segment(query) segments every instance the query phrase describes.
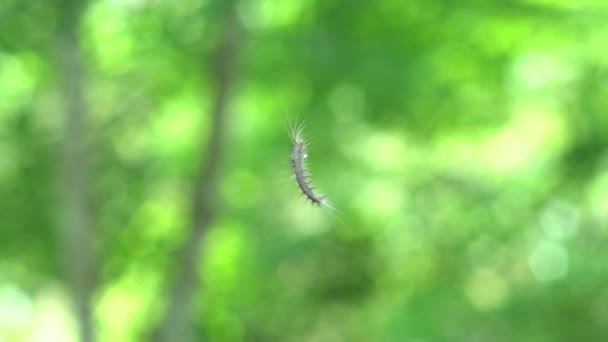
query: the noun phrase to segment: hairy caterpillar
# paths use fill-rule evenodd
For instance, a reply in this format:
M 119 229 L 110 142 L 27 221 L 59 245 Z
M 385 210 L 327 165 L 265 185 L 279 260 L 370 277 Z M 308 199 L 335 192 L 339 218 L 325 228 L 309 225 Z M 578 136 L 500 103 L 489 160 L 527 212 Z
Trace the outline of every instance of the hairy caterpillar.
M 326 196 L 320 194 L 315 191 L 316 188 L 313 186 L 310 174 L 305 164 L 305 160 L 307 157 L 307 150 L 308 144 L 303 135 L 303 127 L 300 123 L 300 125 L 289 130 L 289 134 L 291 139 L 292 145 L 291 155 L 290 159 L 293 175 L 298 187 L 302 193 L 312 204 L 327 208 L 332 208 Z
M 312 184 L 310 173 L 305 164 L 305 159 L 307 159 L 307 151 L 308 143 L 303 134 L 303 126 L 301 123 L 300 125 L 292 127 L 288 129 L 292 145 L 291 155 L 290 159 L 292 170 L 292 176 L 295 180 L 298 187 L 301 192 L 312 204 L 324 209 L 324 211 L 330 214 L 345 227 L 348 227 L 346 223 L 334 212 L 338 210 L 330 203 L 328 197 L 315 191 L 316 189 Z

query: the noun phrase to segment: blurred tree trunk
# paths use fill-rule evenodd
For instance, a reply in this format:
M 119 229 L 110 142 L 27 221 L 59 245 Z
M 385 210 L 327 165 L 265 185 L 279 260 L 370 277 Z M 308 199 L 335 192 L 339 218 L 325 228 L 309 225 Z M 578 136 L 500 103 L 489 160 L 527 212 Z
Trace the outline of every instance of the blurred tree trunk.
M 74 302 L 80 333 L 80 341 L 87 342 L 95 340 L 91 311 L 91 299 L 95 286 L 96 278 L 95 255 L 93 251 L 94 237 L 94 226 L 89 199 L 89 184 L 87 140 L 89 136 L 87 132 L 87 110 L 84 102 L 83 89 L 83 63 L 79 37 L 80 20 L 84 6 L 84 1 L 74 0 L 57 1 L 59 17 L 57 40 L 57 68 L 60 80 L 63 104 L 64 118 L 61 172 L 62 182 L 61 193 L 62 191 L 63 220 L 59 236 L 62 246 L 63 266 Z
M 234 1 L 224 3 L 222 16 L 224 24 L 222 30 L 223 34 L 214 52 L 211 68 L 216 93 L 212 110 L 211 131 L 209 141 L 203 143 L 200 150 L 205 152 L 201 157 L 192 198 L 192 209 L 191 228 L 182 247 L 179 251 L 174 282 L 169 292 L 168 306 L 163 320 L 159 325 L 154 334 L 154 340 L 162 342 L 201 340 L 195 336 L 193 317 L 193 299 L 200 284 L 199 267 L 201 260 L 204 238 L 210 226 L 214 221 L 217 215 L 219 199 L 217 193 L 222 156 L 224 152 L 224 140 L 230 91 L 235 73 L 235 63 L 241 40 L 242 27 L 237 15 Z

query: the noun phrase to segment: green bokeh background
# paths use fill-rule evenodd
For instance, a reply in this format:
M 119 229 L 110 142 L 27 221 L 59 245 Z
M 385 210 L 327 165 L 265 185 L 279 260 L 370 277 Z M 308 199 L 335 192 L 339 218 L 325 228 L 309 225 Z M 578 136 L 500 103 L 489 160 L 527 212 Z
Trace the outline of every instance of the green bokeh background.
M 218 196 L 218 217 L 207 232 L 198 267 L 201 282 L 194 301 L 195 341 L 603 341 L 608 332 L 608 4 L 600 0 L 427 1 L 243 0 L 234 5 L 244 30 L 230 98 Z M 211 55 L 227 27 L 221 9 L 234 4 L 215 0 L 97 0 L 84 2 L 78 28 L 84 68 L 83 89 L 88 116 L 89 182 L 100 268 L 92 303 L 96 337 L 101 341 L 145 341 L 160 321 L 166 306 L 175 254 L 188 235 L 192 187 L 208 141 L 214 97 Z M 0 1 L 0 341 L 77 341 L 77 321 L 72 310 L 73 297 L 64 280 L 61 258 L 61 146 L 64 139 L 61 82 L 64 71 L 55 62 L 64 1 L 6 0 Z M 289 177 L 290 144 L 286 125 L 303 121 L 310 141 L 309 164 L 315 184 L 338 208 L 330 214 L 308 204 Z

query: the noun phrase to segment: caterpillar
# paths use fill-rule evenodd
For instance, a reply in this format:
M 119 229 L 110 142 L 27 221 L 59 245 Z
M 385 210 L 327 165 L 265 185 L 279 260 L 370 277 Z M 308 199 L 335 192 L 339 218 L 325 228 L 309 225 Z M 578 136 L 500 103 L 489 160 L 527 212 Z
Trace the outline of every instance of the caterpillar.
M 303 132 L 303 125 L 302 124 L 291 129 L 290 128 L 289 133 L 292 145 L 291 155 L 290 159 L 293 176 L 299 189 L 306 198 L 314 205 L 327 208 L 331 208 L 327 197 L 318 193 L 312 183 L 310 173 L 305 164 L 305 160 L 308 156 L 307 151 L 308 143 L 304 137 Z

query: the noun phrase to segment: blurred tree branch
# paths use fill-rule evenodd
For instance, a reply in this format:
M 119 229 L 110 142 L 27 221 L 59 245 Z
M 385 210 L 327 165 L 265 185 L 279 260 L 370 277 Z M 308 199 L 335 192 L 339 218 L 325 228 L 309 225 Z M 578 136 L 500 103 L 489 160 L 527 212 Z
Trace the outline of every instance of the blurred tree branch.
M 96 265 L 95 254 L 93 250 L 94 226 L 89 199 L 89 187 L 90 177 L 88 169 L 87 132 L 87 111 L 84 99 L 83 61 L 79 35 L 80 21 L 85 2 L 76 0 L 60 1 L 58 37 L 57 58 L 65 115 L 63 131 L 64 135 L 62 150 L 62 187 L 63 223 L 59 233 L 63 252 L 63 266 L 67 274 L 69 285 L 76 305 L 76 313 L 80 328 L 80 340 L 86 342 L 95 340 L 91 311 L 91 298 L 96 286 Z
M 191 228 L 179 252 L 175 279 L 169 294 L 169 303 L 163 320 L 158 327 L 154 334 L 154 339 L 158 341 L 186 341 L 196 339 L 193 332 L 192 307 L 193 298 L 199 285 L 198 265 L 201 259 L 203 241 L 207 231 L 216 218 L 219 201 L 217 191 L 222 156 L 224 152 L 224 139 L 227 122 L 227 108 L 229 104 L 230 91 L 235 75 L 235 64 L 242 37 L 242 27 L 233 2 L 225 7 L 223 34 L 214 53 L 211 67 L 216 91 L 213 108 L 211 114 L 211 134 L 208 142 L 204 142 L 199 151 L 206 151 L 200 157 L 200 164 L 196 178 L 192 201 L 192 217 Z

